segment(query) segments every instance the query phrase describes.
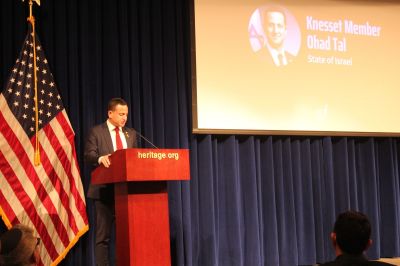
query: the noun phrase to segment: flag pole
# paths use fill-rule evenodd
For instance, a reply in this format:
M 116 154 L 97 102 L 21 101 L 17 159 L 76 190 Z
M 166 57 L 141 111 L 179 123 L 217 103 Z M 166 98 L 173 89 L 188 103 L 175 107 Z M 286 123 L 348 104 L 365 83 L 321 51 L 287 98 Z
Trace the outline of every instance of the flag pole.
M 34 95 L 35 111 L 35 139 L 34 160 L 34 165 L 38 167 L 41 163 L 40 156 L 39 144 L 38 133 L 39 129 L 38 116 L 38 103 L 37 82 L 37 65 L 36 50 L 35 23 L 35 19 L 33 15 L 32 14 L 33 0 L 29 0 L 29 17 L 26 19 L 31 23 L 32 27 L 33 47 L 33 59 L 34 67 L 33 65 L 34 81 L 34 89 L 35 97 Z M 40 4 L 40 0 L 35 0 L 35 1 L 39 6 Z

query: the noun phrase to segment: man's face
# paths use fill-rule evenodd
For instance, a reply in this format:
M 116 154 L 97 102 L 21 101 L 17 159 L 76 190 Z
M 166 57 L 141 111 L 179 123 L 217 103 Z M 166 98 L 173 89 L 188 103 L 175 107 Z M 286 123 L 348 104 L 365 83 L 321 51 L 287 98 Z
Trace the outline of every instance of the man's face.
M 127 105 L 123 105 L 117 104 L 114 110 L 109 110 L 108 113 L 109 122 L 115 126 L 117 127 L 121 127 L 125 126 L 127 120 L 128 112 L 128 107 Z
M 265 20 L 266 33 L 268 41 L 271 46 L 275 48 L 283 47 L 283 44 L 286 37 L 287 32 L 285 23 L 285 19 L 284 15 L 280 12 L 276 11 L 271 11 L 273 12 L 268 12 L 266 17 Z

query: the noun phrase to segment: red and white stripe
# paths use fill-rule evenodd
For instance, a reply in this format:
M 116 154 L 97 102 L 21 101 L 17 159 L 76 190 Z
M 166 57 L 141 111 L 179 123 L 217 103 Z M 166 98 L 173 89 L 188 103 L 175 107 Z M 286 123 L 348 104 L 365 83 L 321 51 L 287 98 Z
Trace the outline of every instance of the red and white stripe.
M 41 165 L 34 166 L 34 151 L 35 135 L 30 140 L 9 108 L 3 94 L 0 94 L 0 203 L 2 214 L 10 224 L 23 223 L 34 227 L 43 243 L 40 252 L 43 265 L 57 265 L 82 234 L 88 230 L 88 221 L 86 213 L 86 204 L 76 156 L 74 141 L 74 133 L 64 109 L 60 112 L 51 121 L 40 130 L 38 135 L 40 146 Z

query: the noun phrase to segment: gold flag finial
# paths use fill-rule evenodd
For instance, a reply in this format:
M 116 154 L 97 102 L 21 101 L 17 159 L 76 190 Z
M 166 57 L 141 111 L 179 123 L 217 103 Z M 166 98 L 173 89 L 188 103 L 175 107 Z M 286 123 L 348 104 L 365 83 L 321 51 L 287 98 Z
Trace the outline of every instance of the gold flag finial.
M 29 0 L 29 11 L 30 15 L 28 19 L 29 20 L 33 19 L 32 10 L 33 2 L 36 2 L 37 5 L 40 6 L 40 0 Z M 25 0 L 22 0 L 22 2 L 25 2 Z
M 40 5 L 40 0 L 29 0 L 31 3 L 33 1 L 37 3 L 37 5 L 41 6 Z M 25 0 L 21 0 L 24 2 L 25 2 Z

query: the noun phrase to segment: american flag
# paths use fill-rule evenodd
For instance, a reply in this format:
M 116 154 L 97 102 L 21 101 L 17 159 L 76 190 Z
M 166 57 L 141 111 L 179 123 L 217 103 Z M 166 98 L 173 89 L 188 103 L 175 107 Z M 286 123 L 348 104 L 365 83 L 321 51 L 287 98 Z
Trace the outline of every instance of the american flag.
M 41 265 L 57 265 L 80 238 L 89 228 L 86 210 L 85 198 L 78 165 L 74 141 L 74 133 L 52 76 L 43 50 L 31 24 L 29 24 L 29 29 L 21 51 L 4 89 L 0 95 L 0 214 L 7 227 L 20 223 L 31 226 L 41 239 L 40 249 Z M 36 57 L 38 120 L 38 135 L 35 134 L 36 121 L 35 116 L 34 61 L 35 53 Z M 38 139 L 41 164 L 35 165 L 34 159 L 36 136 Z

